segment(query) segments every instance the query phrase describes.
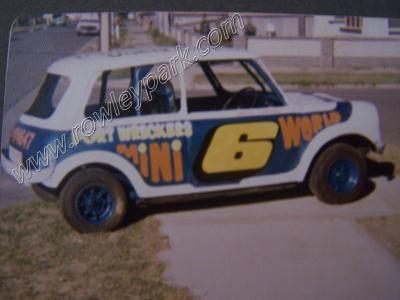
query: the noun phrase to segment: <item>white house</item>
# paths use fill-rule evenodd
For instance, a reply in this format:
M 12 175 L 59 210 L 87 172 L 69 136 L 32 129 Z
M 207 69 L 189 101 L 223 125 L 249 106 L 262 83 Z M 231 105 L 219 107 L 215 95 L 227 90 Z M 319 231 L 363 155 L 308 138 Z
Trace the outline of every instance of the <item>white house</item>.
M 240 13 L 245 23 L 252 23 L 256 28 L 256 35 L 260 37 L 273 36 L 282 38 L 291 37 L 316 37 L 320 38 L 327 37 L 351 37 L 374 38 L 400 38 L 400 19 L 380 18 L 353 16 L 332 16 L 283 14 L 261 13 Z M 205 18 L 212 24 L 228 16 L 228 13 L 218 12 L 172 12 L 168 13 L 158 13 L 160 28 L 164 27 L 168 18 L 171 26 L 183 26 L 190 30 L 198 24 Z
M 354 16 L 313 16 L 306 21 L 307 35 L 311 37 L 347 37 L 345 36 L 368 38 L 400 38 L 400 19 L 378 18 Z

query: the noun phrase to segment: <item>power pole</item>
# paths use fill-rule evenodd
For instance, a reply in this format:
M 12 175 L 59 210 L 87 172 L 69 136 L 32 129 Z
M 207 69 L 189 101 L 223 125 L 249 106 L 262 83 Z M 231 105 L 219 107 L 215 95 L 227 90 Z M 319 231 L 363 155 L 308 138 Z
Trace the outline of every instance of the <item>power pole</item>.
M 103 52 L 108 52 L 110 49 L 110 26 L 109 21 L 110 23 L 109 13 L 100 13 L 100 42 L 99 40 L 100 46 L 100 51 Z
M 304 15 L 300 15 L 298 18 L 298 36 L 301 37 L 306 37 L 306 16 Z

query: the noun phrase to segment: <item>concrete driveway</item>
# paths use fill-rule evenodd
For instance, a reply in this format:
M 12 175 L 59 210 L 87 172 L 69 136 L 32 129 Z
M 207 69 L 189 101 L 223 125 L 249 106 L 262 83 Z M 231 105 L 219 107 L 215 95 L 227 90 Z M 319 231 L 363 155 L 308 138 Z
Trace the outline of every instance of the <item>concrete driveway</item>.
M 160 255 L 167 263 L 166 277 L 176 284 L 190 287 L 193 293 L 203 299 L 386 299 L 400 299 L 400 266 L 386 249 L 363 229 L 356 221 L 357 217 L 400 214 L 400 178 L 389 182 L 383 178 L 377 178 L 375 189 L 369 196 L 355 203 L 339 206 L 327 205 L 310 196 L 280 199 L 279 193 L 247 196 L 248 200 L 266 200 L 250 204 L 243 204 L 247 199 L 240 199 L 241 205 L 228 206 L 158 214 L 162 224 L 162 232 L 169 237 L 171 247 Z M 273 197 L 277 201 L 267 201 Z

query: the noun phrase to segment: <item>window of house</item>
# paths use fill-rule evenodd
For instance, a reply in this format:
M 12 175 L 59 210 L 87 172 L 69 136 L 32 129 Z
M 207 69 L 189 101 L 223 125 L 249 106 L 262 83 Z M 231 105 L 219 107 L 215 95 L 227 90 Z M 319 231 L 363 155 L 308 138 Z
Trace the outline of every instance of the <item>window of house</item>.
M 345 16 L 334 16 L 332 21 L 331 19 L 329 22 L 331 24 L 345 24 L 346 20 Z
M 389 34 L 393 35 L 400 34 L 400 19 L 398 18 L 389 18 L 388 20 Z
M 258 65 L 255 61 L 245 60 L 238 60 L 236 61 L 217 61 L 201 62 L 194 65 L 192 70 L 185 70 L 185 80 L 188 86 L 188 111 L 192 112 L 222 110 L 243 109 L 283 105 L 283 101 L 279 92 L 268 77 Z
M 342 27 L 340 30 L 344 32 L 361 33 L 362 31 L 362 25 L 363 25 L 362 21 L 362 17 L 356 16 L 346 16 L 345 19 L 345 27 Z
M 95 112 L 99 113 L 101 107 L 105 107 L 111 110 L 113 117 L 124 117 L 177 112 L 180 107 L 180 99 L 176 98 L 176 92 L 179 85 L 178 78 L 171 76 L 171 80 L 161 80 L 158 76 L 158 65 L 143 66 L 119 69 L 104 72 L 96 81 L 93 86 L 85 112 L 85 116 L 89 116 Z M 121 109 L 117 111 L 110 103 L 112 101 L 116 102 L 120 108 L 125 106 L 121 102 L 127 103 L 132 100 L 132 105 L 127 109 Z M 148 76 L 153 73 L 155 76 Z

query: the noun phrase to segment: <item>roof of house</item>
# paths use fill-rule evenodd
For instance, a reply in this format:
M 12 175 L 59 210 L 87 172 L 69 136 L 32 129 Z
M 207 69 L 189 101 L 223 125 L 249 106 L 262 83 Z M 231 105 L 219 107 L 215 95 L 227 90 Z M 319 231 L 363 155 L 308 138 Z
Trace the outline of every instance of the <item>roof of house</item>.
M 84 72 L 98 73 L 107 70 L 125 68 L 135 66 L 168 63 L 175 60 L 175 64 L 180 64 L 178 57 L 185 57 L 185 52 L 186 48 L 181 48 L 181 55 L 176 47 L 154 47 L 152 48 L 137 48 L 113 50 L 107 53 L 95 52 L 97 53 L 83 53 L 61 59 L 55 62 L 48 68 L 48 72 L 63 75 L 71 75 Z M 241 59 L 251 59 L 256 57 L 253 53 L 246 50 L 224 47 L 220 47 L 215 49 L 211 49 L 207 55 L 200 56 L 196 48 L 190 48 L 186 57 L 190 59 L 198 56 L 198 61 L 220 60 Z M 200 49 L 205 49 L 204 46 Z

